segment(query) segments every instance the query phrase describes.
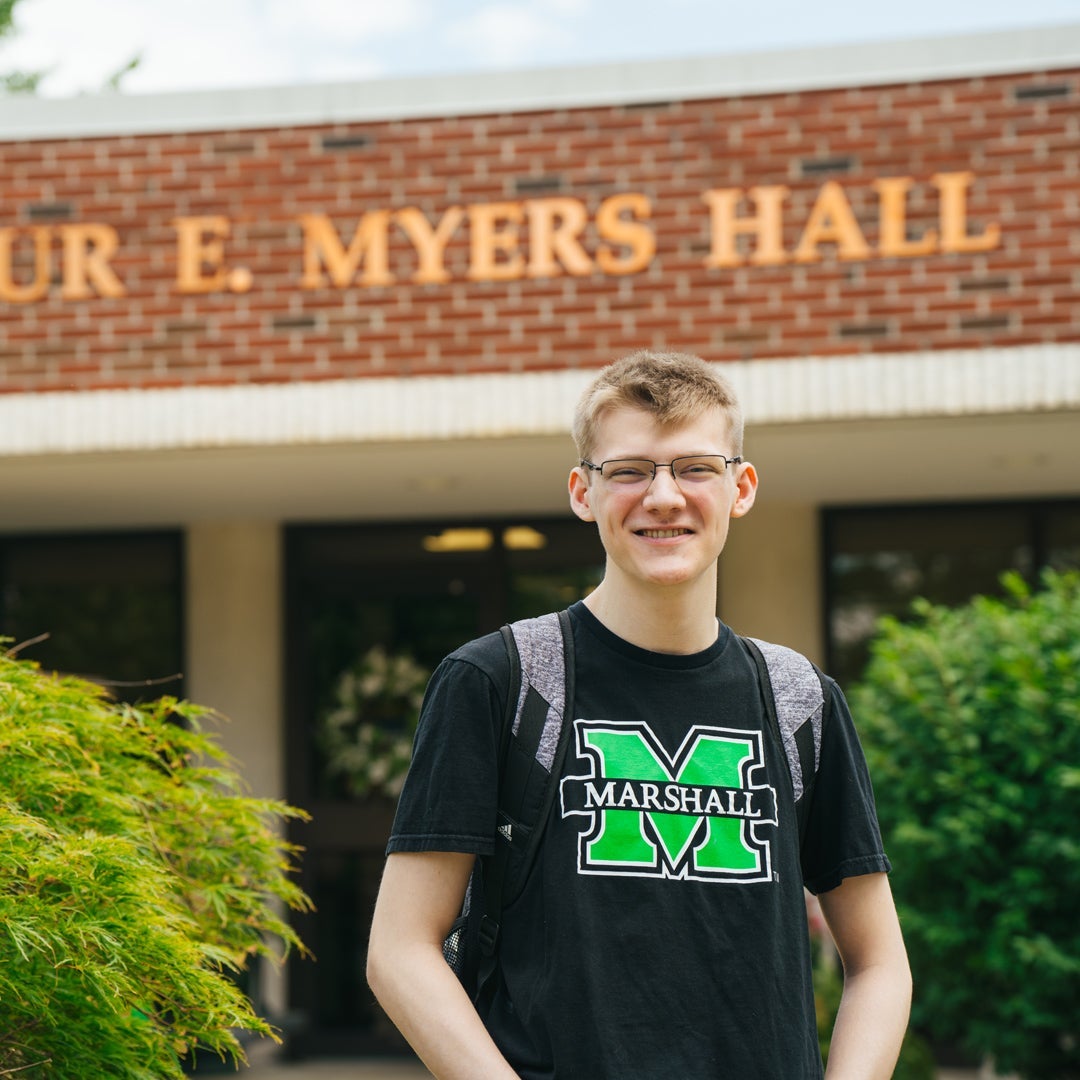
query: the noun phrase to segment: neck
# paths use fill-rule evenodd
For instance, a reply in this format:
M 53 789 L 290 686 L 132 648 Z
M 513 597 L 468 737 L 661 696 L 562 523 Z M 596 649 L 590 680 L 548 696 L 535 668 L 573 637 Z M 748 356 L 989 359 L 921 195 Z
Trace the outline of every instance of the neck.
M 613 633 L 634 645 L 654 652 L 689 655 L 704 650 L 714 643 L 718 634 L 716 611 L 716 588 L 714 575 L 708 588 L 704 582 L 656 589 L 621 582 L 616 588 L 608 577 L 585 599 L 585 605 Z

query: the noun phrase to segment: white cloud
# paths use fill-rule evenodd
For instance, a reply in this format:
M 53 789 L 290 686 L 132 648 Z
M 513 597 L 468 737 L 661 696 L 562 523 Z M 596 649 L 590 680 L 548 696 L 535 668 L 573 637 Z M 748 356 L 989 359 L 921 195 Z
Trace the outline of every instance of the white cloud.
M 561 7 L 559 0 L 549 0 L 548 4 L 506 3 L 487 4 L 449 28 L 448 37 L 452 43 L 468 51 L 486 64 L 504 66 L 527 60 L 538 51 L 553 46 L 558 47 L 569 43 L 572 36 L 559 22 L 559 13 L 544 8 Z
M 771 17 L 763 20 L 753 7 L 722 0 L 635 0 L 413 0 L 104 0 L 22 0 L 16 8 L 17 34 L 0 42 L 0 70 L 50 70 L 42 91 L 53 96 L 96 90 L 134 55 L 143 54 L 143 64 L 124 81 L 124 89 L 134 92 L 348 80 L 376 76 L 685 55 L 977 30 L 1078 20 L 1078 0 L 984 0 L 906 0 L 902 6 L 868 5 L 862 0 L 827 0 L 817 7 L 800 0 L 772 0 Z
M 350 3 L 339 0 L 272 0 L 266 11 L 266 20 L 275 32 L 297 33 L 305 37 L 367 42 L 375 38 L 420 31 L 433 17 L 432 5 L 426 0 L 356 0 Z
M 591 8 L 590 0 L 540 0 L 540 6 L 548 9 L 558 15 L 581 16 L 586 15 Z
M 182 5 L 154 0 L 110 0 L 106 6 L 79 0 L 24 0 L 15 11 L 19 17 L 15 35 L 0 45 L 0 65 L 4 69 L 47 70 L 41 91 L 56 97 L 101 89 L 106 79 L 135 56 L 143 58 L 139 67 L 125 78 L 124 90 L 137 92 L 360 79 L 382 74 L 385 67 L 379 55 L 380 38 L 419 32 L 429 15 L 429 0 L 395 0 L 391 3 L 375 3 L 365 0 L 350 4 L 327 0 L 295 2 L 250 0 L 186 0 Z

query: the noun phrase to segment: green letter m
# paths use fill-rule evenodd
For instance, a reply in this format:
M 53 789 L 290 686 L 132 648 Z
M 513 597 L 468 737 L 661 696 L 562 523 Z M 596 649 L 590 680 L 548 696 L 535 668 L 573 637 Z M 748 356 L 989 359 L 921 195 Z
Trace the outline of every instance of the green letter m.
M 775 825 L 775 792 L 765 784 L 751 782 L 751 772 L 764 767 L 761 732 L 701 726 L 692 727 L 677 752 L 670 757 L 646 723 L 574 721 L 577 753 L 594 764 L 591 776 L 566 776 L 561 783 L 563 816 L 586 815 L 592 821 L 579 840 L 579 873 L 648 876 L 714 881 L 763 881 L 771 877 L 770 843 L 757 835 L 758 826 Z

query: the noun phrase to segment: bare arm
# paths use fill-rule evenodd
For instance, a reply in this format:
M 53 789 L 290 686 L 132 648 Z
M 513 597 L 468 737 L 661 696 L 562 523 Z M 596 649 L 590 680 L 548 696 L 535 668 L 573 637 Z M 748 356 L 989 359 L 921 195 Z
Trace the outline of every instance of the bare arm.
M 840 886 L 818 897 L 844 965 L 844 987 L 840 1008 L 834 1028 L 826 1074 L 828 1080 L 890 1080 L 907 1025 L 911 998 L 911 975 L 887 876 L 881 873 L 846 878 Z
M 442 943 L 460 909 L 475 857 L 456 853 L 428 852 L 391 854 L 387 861 L 373 917 L 367 964 L 367 979 L 380 1004 L 437 1080 L 516 1080 L 516 1075 L 495 1046 L 463 988 L 443 957 Z

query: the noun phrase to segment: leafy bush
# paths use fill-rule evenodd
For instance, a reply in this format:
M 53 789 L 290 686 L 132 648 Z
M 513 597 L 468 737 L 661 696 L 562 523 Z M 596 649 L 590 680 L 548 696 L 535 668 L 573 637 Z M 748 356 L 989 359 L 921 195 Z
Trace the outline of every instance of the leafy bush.
M 301 813 L 281 803 L 247 797 L 226 753 L 198 727 L 207 710 L 167 698 L 142 708 L 115 703 L 90 683 L 43 673 L 34 665 L 0 653 L 0 1076 L 94 1080 L 159 1080 L 182 1077 L 182 1061 L 199 1048 L 236 1061 L 244 1058 L 236 1031 L 272 1034 L 231 978 L 257 956 L 278 956 L 301 945 L 282 912 L 308 907 L 307 898 L 290 878 L 294 851 L 278 834 L 274 825 Z
M 964 1046 L 976 1059 L 989 1054 L 998 1069 L 1038 1080 L 1079 1076 L 1080 927 L 1075 904 L 1080 891 L 1080 838 L 1077 831 L 1080 779 L 1080 576 L 1048 573 L 1035 593 L 1016 574 L 1004 577 L 1007 599 L 978 598 L 955 610 L 918 602 L 912 624 L 884 619 L 863 684 L 851 692 L 874 777 L 883 832 L 895 866 L 893 879 L 915 978 L 914 1023 L 935 1038 Z

